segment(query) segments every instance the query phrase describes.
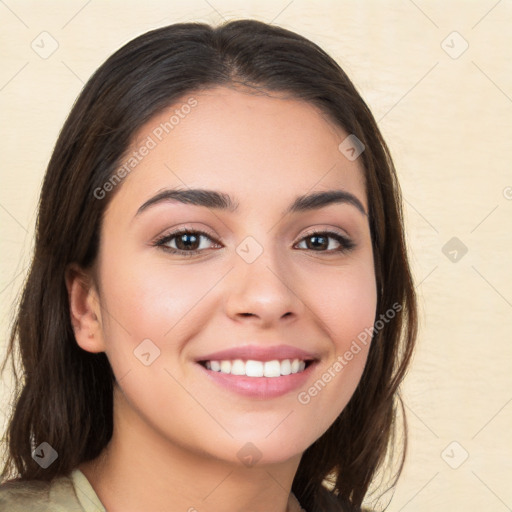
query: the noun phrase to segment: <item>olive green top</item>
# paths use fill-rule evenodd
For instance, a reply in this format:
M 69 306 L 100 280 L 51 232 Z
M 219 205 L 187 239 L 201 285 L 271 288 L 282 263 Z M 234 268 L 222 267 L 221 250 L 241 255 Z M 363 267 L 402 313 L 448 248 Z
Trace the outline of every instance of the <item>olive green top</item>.
M 49 482 L 36 480 L 19 482 L 13 481 L 0 485 L 0 512 L 107 512 L 86 477 L 79 469 L 75 469 L 67 476 L 58 477 Z

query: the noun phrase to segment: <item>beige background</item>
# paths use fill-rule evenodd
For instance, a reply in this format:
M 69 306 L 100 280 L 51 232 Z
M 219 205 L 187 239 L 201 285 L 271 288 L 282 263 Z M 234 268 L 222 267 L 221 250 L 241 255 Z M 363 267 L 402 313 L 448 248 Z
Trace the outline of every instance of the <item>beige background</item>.
M 416 358 L 403 388 L 410 424 L 410 450 L 405 469 L 388 511 L 512 511 L 512 371 L 512 269 L 512 171 L 512 3 L 508 1 L 401 1 L 383 2 L 280 0 L 252 2 L 235 0 L 156 1 L 84 1 L 40 2 L 0 0 L 0 145 L 1 187 L 0 191 L 1 253 L 0 286 L 1 356 L 4 352 L 13 303 L 22 283 L 30 256 L 38 195 L 43 174 L 61 126 L 84 82 L 111 53 L 139 34 L 162 25 L 185 21 L 219 22 L 231 18 L 252 17 L 297 31 L 319 44 L 342 65 L 370 105 L 392 150 L 403 188 L 411 258 L 421 304 L 421 327 Z M 0 421 L 5 421 L 10 381 L 3 382 Z M 45 60 L 30 45 L 43 45 L 48 51 L 56 40 L 59 48 Z

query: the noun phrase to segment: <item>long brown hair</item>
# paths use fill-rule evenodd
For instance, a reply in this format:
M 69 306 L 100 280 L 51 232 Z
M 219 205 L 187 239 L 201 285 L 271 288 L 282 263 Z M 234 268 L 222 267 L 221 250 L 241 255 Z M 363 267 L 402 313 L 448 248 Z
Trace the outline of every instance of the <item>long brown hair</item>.
M 242 84 L 262 90 L 285 92 L 296 98 L 312 103 L 348 133 L 356 136 L 366 147 L 360 157 L 364 166 L 378 295 L 376 320 L 399 303 L 400 307 L 393 319 L 375 330 L 363 376 L 349 403 L 328 430 L 304 452 L 291 489 L 307 511 L 344 509 L 348 506 L 360 507 L 375 474 L 395 447 L 392 443 L 400 400 L 398 387 L 408 367 L 417 332 L 416 300 L 405 246 L 400 191 L 390 153 L 370 111 L 341 67 L 316 44 L 289 30 L 252 20 L 237 20 L 215 27 L 200 23 L 175 24 L 144 33 L 118 50 L 94 73 L 77 99 L 61 131 L 47 169 L 41 193 L 33 260 L 23 291 L 2 372 L 9 356 L 13 359 L 16 387 L 15 402 L 6 434 L 7 458 L 1 478 L 17 476 L 19 480 L 48 480 L 68 473 L 82 462 L 96 458 L 111 439 L 113 428 L 113 392 L 114 375 L 105 354 L 88 353 L 77 346 L 71 324 L 64 269 L 72 262 L 86 268 L 96 260 L 102 216 L 112 195 L 98 200 L 95 193 L 113 176 L 138 129 L 155 115 L 187 94 L 222 85 Z M 32 459 L 32 449 L 46 441 L 59 452 L 57 460 L 44 470 Z M 406 446 L 401 446 L 397 476 L 401 472 Z M 322 483 L 329 475 L 333 487 L 327 494 Z M 21 360 L 21 377 L 15 365 L 15 355 Z

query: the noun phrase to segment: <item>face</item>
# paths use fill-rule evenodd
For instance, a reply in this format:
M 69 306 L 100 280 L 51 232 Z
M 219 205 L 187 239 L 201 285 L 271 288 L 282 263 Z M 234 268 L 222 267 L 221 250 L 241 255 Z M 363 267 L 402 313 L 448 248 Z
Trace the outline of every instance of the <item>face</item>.
M 96 333 L 86 341 L 76 338 L 85 350 L 106 352 L 125 403 L 124 408 L 160 440 L 199 453 L 237 463 L 246 453 L 258 457 L 260 464 L 287 460 L 301 453 L 326 431 L 346 405 L 360 380 L 370 345 L 353 342 L 361 332 L 373 325 L 376 309 L 376 288 L 365 185 L 360 159 L 350 160 L 337 148 L 348 135 L 310 104 L 276 95 L 255 95 L 228 88 L 217 88 L 188 96 L 150 121 L 137 134 L 128 155 L 137 150 L 137 163 L 118 185 L 104 216 L 95 271 Z M 317 194 L 316 202 L 297 198 Z

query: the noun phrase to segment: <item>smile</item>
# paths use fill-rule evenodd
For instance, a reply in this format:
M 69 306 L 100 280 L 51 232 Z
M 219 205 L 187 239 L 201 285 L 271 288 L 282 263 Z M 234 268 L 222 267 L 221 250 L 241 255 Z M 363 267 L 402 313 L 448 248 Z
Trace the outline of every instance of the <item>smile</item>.
M 195 365 L 211 383 L 229 392 L 249 398 L 261 400 L 269 400 L 297 391 L 306 385 L 318 363 L 318 360 L 306 360 L 292 359 L 264 361 L 234 359 L 236 360 L 214 360 L 200 361 Z
M 303 372 L 310 361 L 295 359 L 274 360 L 266 361 L 234 359 L 236 360 L 216 360 L 206 361 L 203 363 L 206 369 L 225 374 L 252 377 L 263 377 L 274 378 Z

